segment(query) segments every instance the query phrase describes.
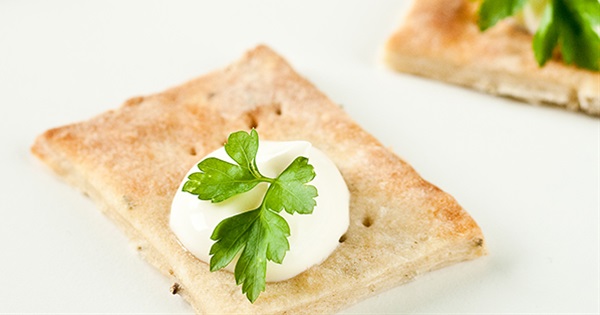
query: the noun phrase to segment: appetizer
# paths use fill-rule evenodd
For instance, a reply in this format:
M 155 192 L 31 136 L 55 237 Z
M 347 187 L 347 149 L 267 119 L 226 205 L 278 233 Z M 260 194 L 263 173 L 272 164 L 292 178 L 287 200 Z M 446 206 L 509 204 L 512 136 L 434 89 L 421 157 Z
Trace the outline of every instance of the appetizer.
M 476 1 L 466 0 L 419 0 L 414 2 L 402 25 L 389 39 L 386 46 L 386 62 L 395 70 L 456 84 L 493 94 L 519 99 L 530 103 L 552 105 L 600 117 L 600 74 L 599 70 L 600 56 L 600 3 L 596 0 L 525 0 L 515 1 L 493 0 Z
M 199 314 L 249 313 L 258 314 L 286 313 L 311 314 L 335 312 L 385 289 L 407 282 L 423 273 L 461 261 L 476 258 L 486 253 L 484 238 L 477 224 L 453 197 L 421 178 L 413 168 L 360 127 L 341 108 L 293 70 L 285 60 L 266 46 L 258 46 L 227 67 L 154 95 L 132 98 L 120 107 L 86 121 L 48 130 L 35 141 L 31 151 L 62 178 L 90 196 L 104 213 L 123 229 L 146 259 L 174 282 L 170 292 L 182 295 Z

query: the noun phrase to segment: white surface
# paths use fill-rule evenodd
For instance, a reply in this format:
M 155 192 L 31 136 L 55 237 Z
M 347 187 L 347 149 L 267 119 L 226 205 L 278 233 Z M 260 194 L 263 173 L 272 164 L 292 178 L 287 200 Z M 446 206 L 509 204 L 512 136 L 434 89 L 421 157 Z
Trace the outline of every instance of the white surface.
M 200 2 L 124 1 L 0 1 L 0 175 L 0 313 L 39 312 L 60 313 L 191 313 L 190 306 L 169 292 L 170 283 L 138 256 L 123 234 L 85 197 L 56 178 L 28 152 L 35 136 L 49 128 L 81 120 L 119 106 L 128 97 L 157 92 L 230 63 L 258 43 L 266 43 L 286 57 L 298 70 L 335 101 L 340 103 L 363 127 L 412 164 L 427 179 L 455 196 L 483 228 L 491 255 L 424 275 L 407 285 L 387 291 L 350 308 L 344 313 L 597 313 L 599 309 L 599 119 L 552 108 L 532 106 L 389 71 L 380 64 L 381 45 L 399 23 L 408 3 L 404 1 L 265 1 L 206 1 Z

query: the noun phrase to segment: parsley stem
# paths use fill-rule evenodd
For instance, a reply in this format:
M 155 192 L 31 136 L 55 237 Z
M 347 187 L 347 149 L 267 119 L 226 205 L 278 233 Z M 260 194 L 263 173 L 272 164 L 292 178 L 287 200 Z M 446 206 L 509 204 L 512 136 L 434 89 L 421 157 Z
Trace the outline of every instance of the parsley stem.
M 262 180 L 262 179 L 266 179 L 266 177 L 262 175 L 258 169 L 255 159 L 250 164 L 249 170 L 252 175 L 256 178 Z
M 274 183 L 276 180 L 276 179 L 263 176 L 257 179 L 261 180 L 260 181 L 269 183 L 270 184 Z

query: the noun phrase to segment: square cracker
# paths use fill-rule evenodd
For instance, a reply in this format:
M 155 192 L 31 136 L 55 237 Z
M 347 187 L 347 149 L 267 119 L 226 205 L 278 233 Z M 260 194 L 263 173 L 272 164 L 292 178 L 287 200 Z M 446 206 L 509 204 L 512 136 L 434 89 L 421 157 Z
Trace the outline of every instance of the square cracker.
M 68 182 L 83 190 L 126 232 L 146 259 L 174 281 L 173 291 L 184 297 L 198 313 L 331 313 L 387 288 L 407 282 L 419 274 L 460 261 L 475 258 L 485 253 L 482 233 L 475 222 L 452 197 L 421 178 L 411 167 L 361 128 L 339 107 L 293 70 L 281 57 L 265 46 L 259 46 L 232 65 L 158 94 L 130 99 L 118 109 L 109 111 L 87 121 L 49 130 L 38 137 L 31 151 Z M 339 246 L 326 261 L 287 281 L 269 284 L 254 305 L 249 303 L 236 285 L 232 274 L 225 271 L 211 273 L 207 264 L 195 258 L 180 245 L 168 225 L 171 201 L 186 172 L 203 156 L 222 145 L 230 132 L 257 128 L 262 139 L 281 140 L 305 139 L 321 149 L 337 164 L 351 192 L 350 225 Z
M 544 67 L 540 68 L 535 60 L 532 48 L 532 35 L 526 30 L 510 19 L 505 20 L 484 32 L 480 31 L 477 25 L 479 1 L 467 0 L 415 0 L 402 25 L 389 39 L 386 46 L 386 62 L 396 70 L 465 86 L 489 93 L 523 100 L 531 103 L 554 105 L 600 117 L 600 73 L 564 64 L 558 56 L 548 61 Z

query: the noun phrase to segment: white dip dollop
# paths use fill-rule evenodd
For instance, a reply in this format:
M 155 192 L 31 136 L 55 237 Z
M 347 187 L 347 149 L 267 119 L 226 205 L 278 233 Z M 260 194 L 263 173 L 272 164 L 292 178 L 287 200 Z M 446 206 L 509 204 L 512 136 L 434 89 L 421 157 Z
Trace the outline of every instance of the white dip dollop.
M 260 141 L 256 159 L 258 168 L 264 176 L 275 178 L 298 156 L 307 157 L 314 168 L 316 176 L 309 184 L 317 187 L 318 195 L 315 199 L 317 204 L 311 214 L 302 215 L 297 213 L 292 216 L 283 210 L 279 214 L 288 222 L 291 236 L 288 238 L 290 249 L 286 254 L 282 265 L 268 261 L 266 281 L 282 281 L 293 277 L 313 266 L 322 262 L 338 247 L 340 238 L 346 231 L 349 224 L 349 191 L 337 167 L 324 153 L 305 141 L 290 141 L 286 142 Z M 181 243 L 188 251 L 201 260 L 208 263 L 210 259 L 209 251 L 214 242 L 210 238 L 215 226 L 224 219 L 245 211 L 252 210 L 259 206 L 264 196 L 268 183 L 262 183 L 246 193 L 237 195 L 223 202 L 215 203 L 198 199 L 195 195 L 182 191 L 183 184 L 191 173 L 199 172 L 196 163 L 184 178 L 172 203 L 170 218 L 170 227 Z M 222 147 L 203 158 L 214 157 L 235 164 Z M 224 269 L 233 272 L 237 258 Z
M 516 21 L 526 29 L 532 34 L 536 33 L 539 26 L 544 13 L 546 7 L 548 3 L 548 0 L 528 0 L 524 5 L 521 13 L 515 16 Z

